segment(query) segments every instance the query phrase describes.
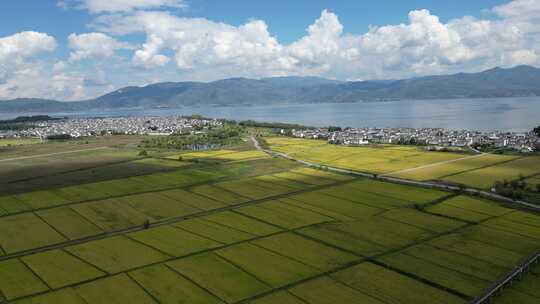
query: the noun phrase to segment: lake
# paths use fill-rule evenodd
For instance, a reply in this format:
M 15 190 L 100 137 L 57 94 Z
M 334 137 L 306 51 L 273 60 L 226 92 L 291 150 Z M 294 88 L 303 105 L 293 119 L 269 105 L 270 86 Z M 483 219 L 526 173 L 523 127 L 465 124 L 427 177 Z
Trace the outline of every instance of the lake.
M 487 131 L 491 130 L 528 131 L 540 124 L 540 96 L 529 98 L 496 98 L 474 99 L 430 100 L 406 100 L 382 102 L 335 103 L 288 105 L 220 107 L 213 106 L 195 107 L 184 107 L 176 109 L 132 109 L 103 112 L 68 113 L 46 113 L 52 116 L 86 117 L 135 116 L 161 116 L 198 114 L 209 117 L 242 120 L 252 119 L 257 121 L 297 123 L 312 126 L 326 126 L 331 125 L 355 127 L 438 127 L 452 129 L 467 129 Z M 23 115 L 35 115 L 44 113 L 0 113 L 0 119 L 7 119 Z

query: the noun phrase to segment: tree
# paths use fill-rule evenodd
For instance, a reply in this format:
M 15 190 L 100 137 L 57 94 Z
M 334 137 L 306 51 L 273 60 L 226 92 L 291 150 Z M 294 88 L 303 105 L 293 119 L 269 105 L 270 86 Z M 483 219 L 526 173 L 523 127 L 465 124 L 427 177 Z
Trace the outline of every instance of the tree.
M 338 126 L 329 126 L 328 129 L 329 132 L 335 132 L 342 131 L 342 128 Z
M 148 156 L 148 152 L 145 150 L 141 150 L 138 154 L 138 156 L 145 156 L 143 157 Z
M 540 136 L 540 126 L 539 126 L 535 128 L 534 127 L 533 132 L 538 136 Z

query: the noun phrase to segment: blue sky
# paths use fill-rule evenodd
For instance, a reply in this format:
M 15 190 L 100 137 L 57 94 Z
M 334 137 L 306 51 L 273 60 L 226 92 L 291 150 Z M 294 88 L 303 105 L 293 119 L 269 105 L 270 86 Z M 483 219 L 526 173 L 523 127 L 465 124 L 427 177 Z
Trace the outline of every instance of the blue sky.
M 415 0 L 399 1 L 315 0 L 275 1 L 158 0 L 19 0 L 1 2 L 0 10 L 0 99 L 23 97 L 42 97 L 70 100 L 89 98 L 128 85 L 143 85 L 155 82 L 191 80 L 209 81 L 229 77 L 262 77 L 296 75 L 312 75 L 345 80 L 386 79 L 458 72 L 472 72 L 497 66 L 524 64 L 538 65 L 540 54 L 540 0 L 513 0 L 439 1 Z
M 427 9 L 438 16 L 444 21 L 468 15 L 481 17 L 486 15 L 483 11 L 508 2 L 503 0 L 447 1 L 423 0 L 408 0 L 404 1 L 388 0 L 370 1 L 338 0 L 279 0 L 269 1 L 235 0 L 230 1 L 216 0 L 191 0 L 188 8 L 173 10 L 177 16 L 202 17 L 235 25 L 239 25 L 251 19 L 258 19 L 265 20 L 269 26 L 271 33 L 277 36 L 282 43 L 289 43 L 299 38 L 305 34 L 305 30 L 320 14 L 324 8 L 336 13 L 347 30 L 352 33 L 364 33 L 370 25 L 378 25 L 397 24 L 407 21 L 407 13 L 412 10 L 419 9 Z M 16 1 L 5 1 L 1 4 L 0 17 L 2 24 L 0 28 L 0 37 L 27 30 L 38 30 L 52 34 L 59 40 L 66 41 L 69 34 L 75 32 L 86 32 L 94 16 L 83 10 L 68 10 L 60 8 L 54 0 L 20 0 Z

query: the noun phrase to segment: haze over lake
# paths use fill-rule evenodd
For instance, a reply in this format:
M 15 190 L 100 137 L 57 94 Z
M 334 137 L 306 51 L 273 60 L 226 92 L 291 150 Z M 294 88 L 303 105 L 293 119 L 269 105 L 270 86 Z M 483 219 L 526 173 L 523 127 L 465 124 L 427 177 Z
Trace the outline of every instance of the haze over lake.
M 355 127 L 437 127 L 453 129 L 528 131 L 538 125 L 540 116 L 540 97 L 528 98 L 495 98 L 473 99 L 431 100 L 409 100 L 377 102 L 338 103 L 256 106 L 242 106 L 220 107 L 213 106 L 195 107 L 184 107 L 176 109 L 128 109 L 103 112 L 67 113 L 45 113 L 54 117 L 65 116 L 72 117 L 145 116 L 161 116 L 198 114 L 209 117 L 242 120 L 252 119 L 257 121 L 298 123 L 313 126 L 326 126 L 331 125 Z M 17 116 L 42 114 L 44 113 L 12 113 L 6 114 L 0 113 L 0 119 L 9 119 Z

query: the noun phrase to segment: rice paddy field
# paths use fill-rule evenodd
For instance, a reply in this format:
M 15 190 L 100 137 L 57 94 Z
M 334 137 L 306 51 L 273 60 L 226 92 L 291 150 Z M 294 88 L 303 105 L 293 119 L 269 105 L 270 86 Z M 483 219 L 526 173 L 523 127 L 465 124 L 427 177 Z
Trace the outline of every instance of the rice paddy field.
M 14 139 L 0 138 L 0 148 L 3 147 L 9 147 L 14 146 L 27 145 L 36 144 L 42 142 L 37 138 L 22 138 Z
M 540 215 L 491 201 L 442 191 L 382 182 L 303 167 L 292 161 L 269 157 L 255 150 L 242 149 L 186 153 L 165 157 L 140 160 L 154 165 L 164 163 L 164 170 L 63 186 L 45 187 L 33 191 L 0 194 L 0 304 L 61 303 L 99 304 L 104 303 L 252 303 L 258 304 L 393 303 L 467 303 L 520 262 L 540 249 Z M 539 303 L 537 268 L 529 276 L 495 299 L 499 303 Z M 385 149 L 391 154 L 408 153 L 415 162 L 424 156 L 407 148 Z M 380 163 L 378 168 L 394 166 L 393 162 Z M 393 167 L 399 170 L 407 166 L 400 164 Z M 309 143 L 315 150 L 319 142 Z
M 314 140 L 279 137 L 264 138 L 274 151 L 285 153 L 294 158 L 305 160 L 324 165 L 378 174 L 387 174 L 393 172 L 417 167 L 429 164 L 459 159 L 468 155 L 455 153 L 433 152 L 423 151 L 413 146 L 381 145 L 372 145 L 360 147 L 352 147 L 337 145 L 332 145 L 320 140 Z
M 420 148 L 408 146 L 383 145 L 360 147 L 348 147 L 328 144 L 324 141 L 281 137 L 271 137 L 266 139 L 267 142 L 273 150 L 287 154 L 295 158 L 329 166 L 419 181 L 430 181 L 434 180 L 452 184 L 458 184 L 481 189 L 490 189 L 497 181 L 516 180 L 521 176 L 526 177 L 540 176 L 540 156 L 518 156 L 489 154 L 471 155 L 460 153 L 421 151 Z M 536 179 L 531 179 L 531 185 L 535 183 Z

